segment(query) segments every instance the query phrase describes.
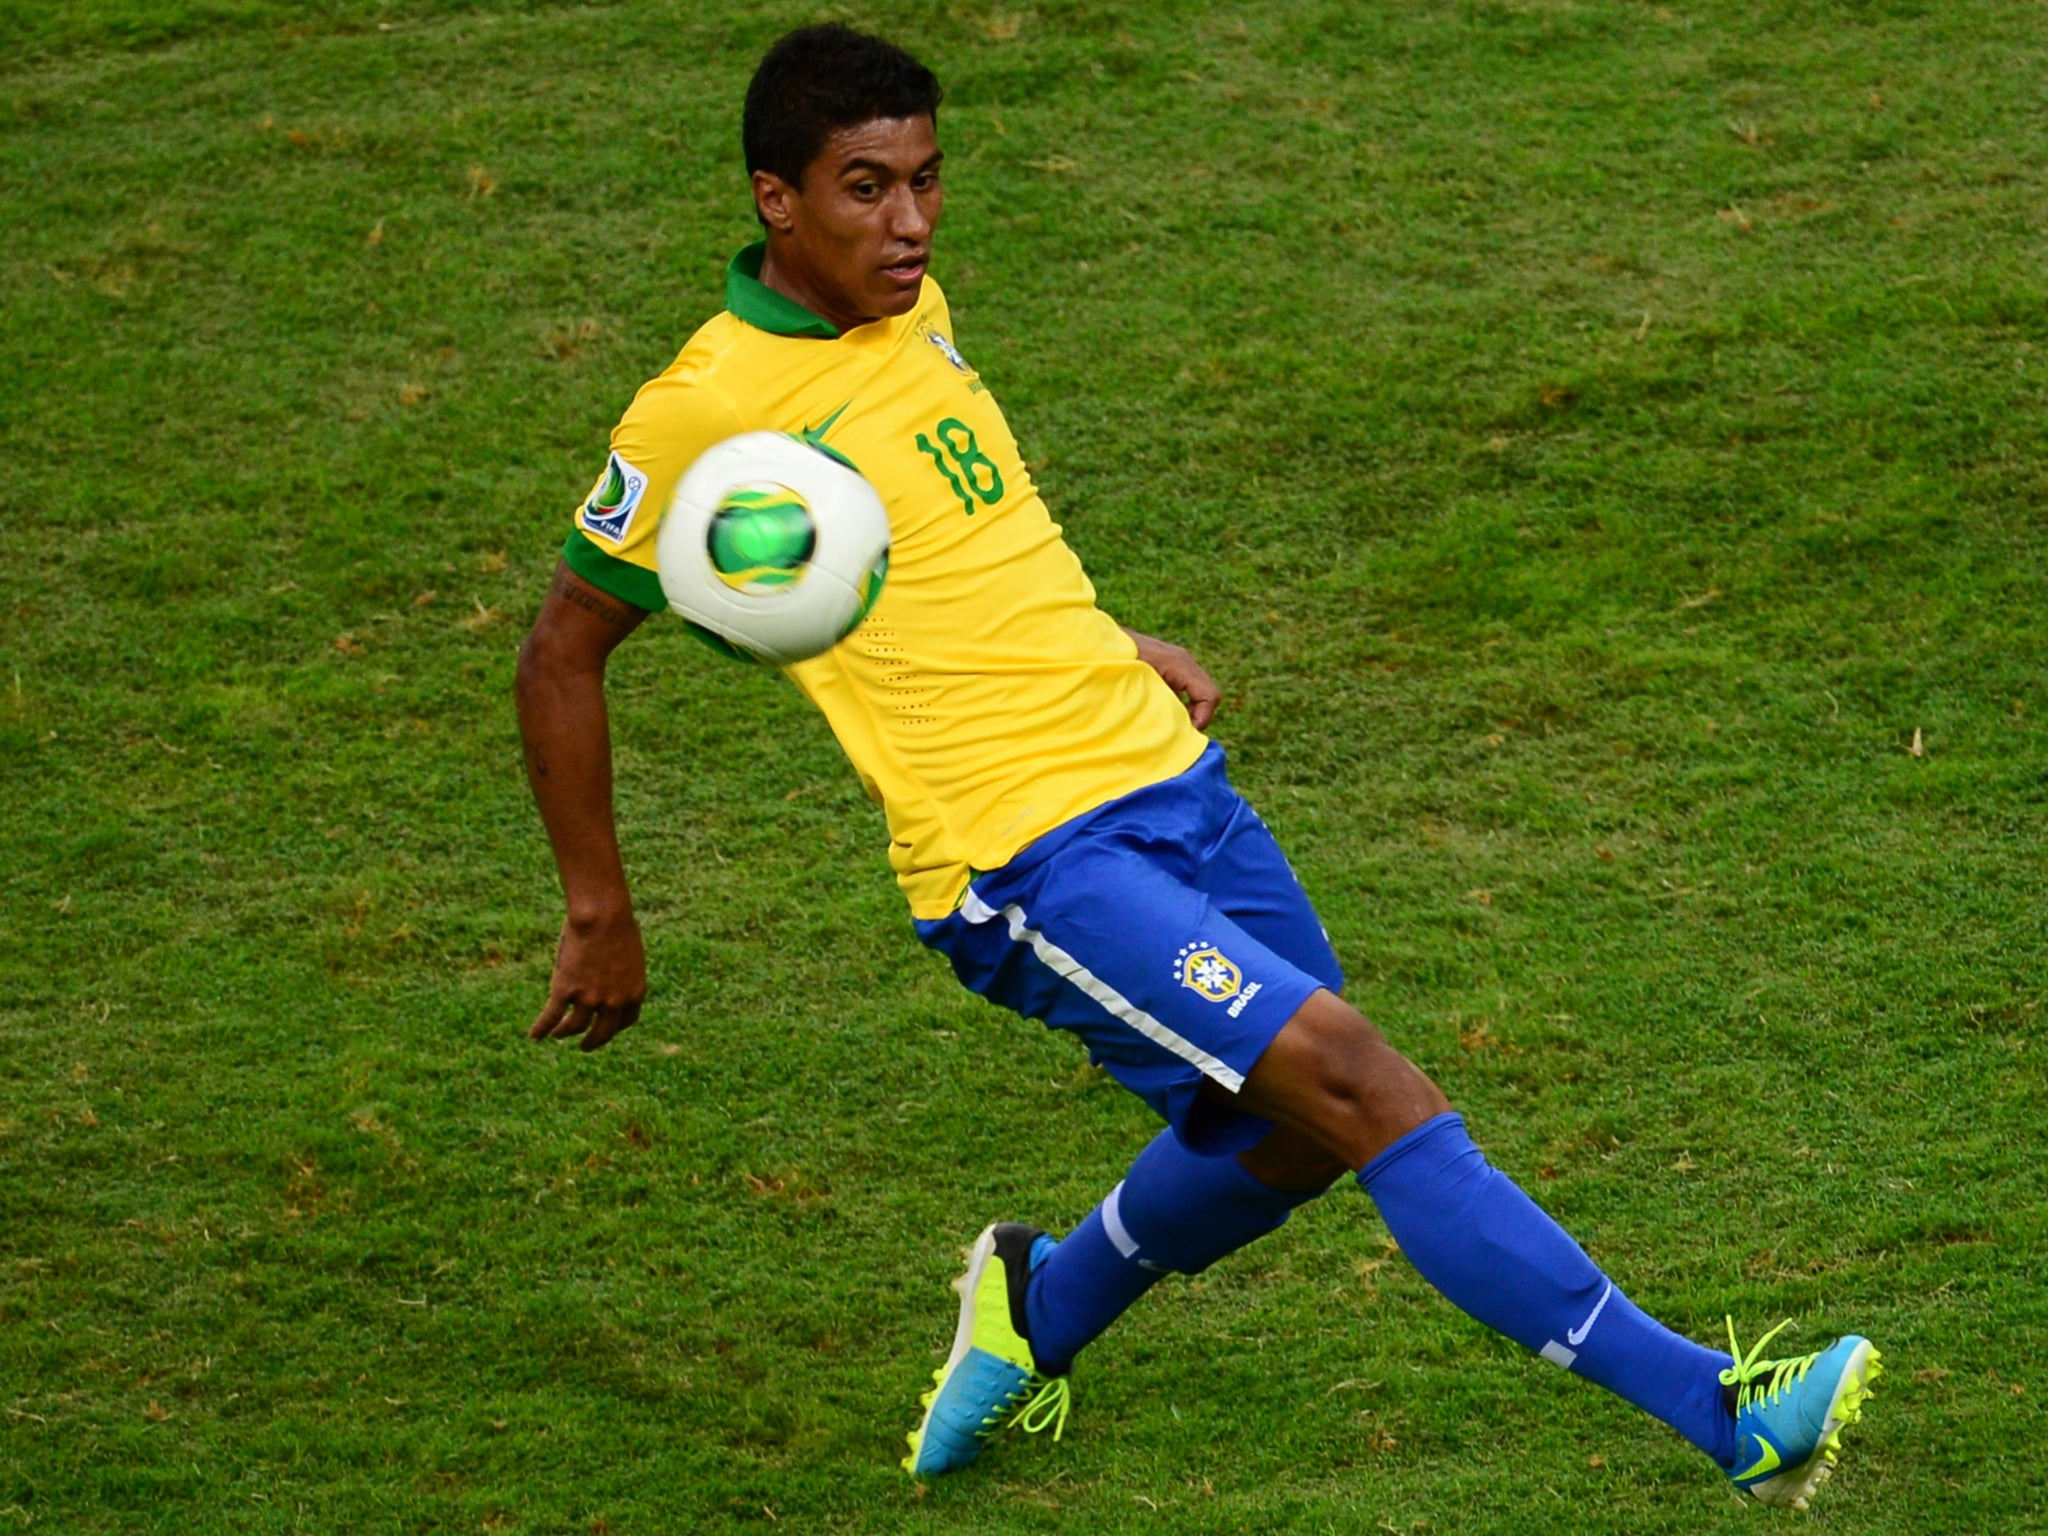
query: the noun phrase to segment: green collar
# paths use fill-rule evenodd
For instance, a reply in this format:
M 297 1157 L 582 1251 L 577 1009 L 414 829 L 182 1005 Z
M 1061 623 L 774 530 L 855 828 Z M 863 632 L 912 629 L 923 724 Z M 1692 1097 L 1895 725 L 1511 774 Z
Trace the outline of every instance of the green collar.
M 767 249 L 763 239 L 746 246 L 734 255 L 727 268 L 726 308 L 744 322 L 773 334 L 837 340 L 841 333 L 832 324 L 800 304 L 763 284 L 759 276 Z

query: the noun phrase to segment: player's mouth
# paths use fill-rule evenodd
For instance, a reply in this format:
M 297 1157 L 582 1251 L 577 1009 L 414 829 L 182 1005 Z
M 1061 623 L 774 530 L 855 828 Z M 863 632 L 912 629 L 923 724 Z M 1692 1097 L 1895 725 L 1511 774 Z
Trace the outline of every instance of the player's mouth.
M 882 272 L 894 285 L 904 288 L 912 288 L 921 283 L 928 265 L 928 253 L 917 253 L 883 267 Z

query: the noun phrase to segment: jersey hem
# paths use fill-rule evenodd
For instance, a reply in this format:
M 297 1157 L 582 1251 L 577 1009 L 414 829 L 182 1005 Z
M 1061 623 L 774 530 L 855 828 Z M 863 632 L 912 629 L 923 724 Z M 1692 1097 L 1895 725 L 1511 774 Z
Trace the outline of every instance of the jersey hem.
M 1139 783 L 1123 786 L 1097 800 L 1074 809 L 1058 822 L 1022 838 L 986 867 L 962 863 L 946 871 L 954 877 L 947 883 L 944 897 L 924 895 L 936 868 L 920 871 L 913 877 L 922 889 L 913 895 L 909 880 L 898 879 L 914 922 L 940 921 L 958 910 L 974 879 L 1005 869 L 1030 852 L 1040 856 L 1055 852 L 1064 839 L 1060 834 L 1112 803 L 1188 773 L 1217 744 L 1200 732 L 1192 732 L 1194 753 L 1183 762 L 1169 756 L 1162 772 Z

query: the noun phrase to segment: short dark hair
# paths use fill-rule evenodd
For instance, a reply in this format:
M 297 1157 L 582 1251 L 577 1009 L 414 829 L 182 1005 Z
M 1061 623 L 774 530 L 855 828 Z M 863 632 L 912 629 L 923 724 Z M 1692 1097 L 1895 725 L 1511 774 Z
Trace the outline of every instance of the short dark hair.
M 765 170 L 796 186 L 833 131 L 874 120 L 929 116 L 935 123 L 942 92 L 935 74 L 903 49 L 841 23 L 826 23 L 793 30 L 770 47 L 751 80 L 743 107 L 742 136 L 747 171 Z

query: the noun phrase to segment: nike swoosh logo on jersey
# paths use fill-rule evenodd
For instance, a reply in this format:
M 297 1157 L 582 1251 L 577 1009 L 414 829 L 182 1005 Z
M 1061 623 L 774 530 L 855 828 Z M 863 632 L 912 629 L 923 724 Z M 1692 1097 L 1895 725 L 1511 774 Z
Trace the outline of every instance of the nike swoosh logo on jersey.
M 823 447 L 822 440 L 852 403 L 850 399 L 827 417 L 820 425 L 813 427 L 806 425 L 798 434 L 800 439 L 814 446 Z
M 1753 1436 L 1760 1454 L 1756 1463 L 1746 1469 L 1730 1474 L 1734 1481 L 1745 1481 L 1769 1473 L 1782 1465 L 1782 1457 L 1776 1448 L 1759 1436 Z
M 1613 1285 L 1610 1281 L 1590 1314 L 1580 1327 L 1567 1333 L 1567 1342 L 1575 1349 L 1582 1344 L 1602 1312 L 1613 1291 Z

